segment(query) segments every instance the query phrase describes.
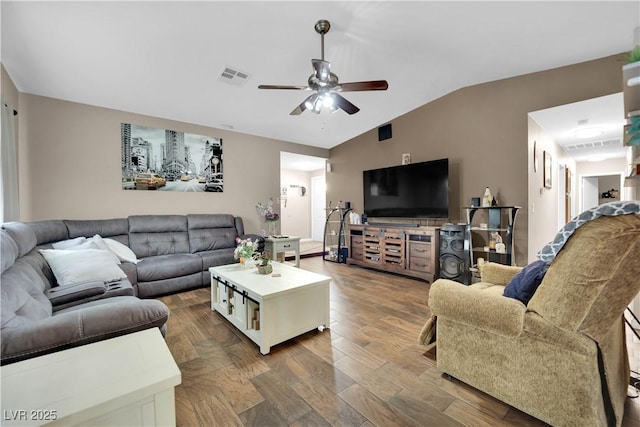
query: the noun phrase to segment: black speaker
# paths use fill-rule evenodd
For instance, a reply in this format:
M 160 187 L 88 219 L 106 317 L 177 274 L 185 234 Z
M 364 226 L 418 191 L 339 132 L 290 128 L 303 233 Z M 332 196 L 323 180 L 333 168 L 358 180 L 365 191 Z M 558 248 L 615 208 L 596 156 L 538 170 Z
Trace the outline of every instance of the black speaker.
M 440 277 L 457 281 L 461 283 L 465 283 L 465 268 L 464 243 L 465 225 L 460 225 L 447 223 L 442 226 L 440 230 L 440 254 L 439 258 L 440 264 Z
M 392 130 L 391 123 L 387 124 L 378 128 L 378 135 L 379 141 L 384 141 L 382 140 L 390 139 L 392 136 Z

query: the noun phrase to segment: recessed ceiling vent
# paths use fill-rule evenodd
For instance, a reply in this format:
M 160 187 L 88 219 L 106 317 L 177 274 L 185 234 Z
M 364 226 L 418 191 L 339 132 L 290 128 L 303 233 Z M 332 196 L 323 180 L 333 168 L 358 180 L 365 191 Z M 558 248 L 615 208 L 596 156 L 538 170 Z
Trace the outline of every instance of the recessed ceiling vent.
M 218 80 L 226 83 L 231 85 L 240 87 L 244 86 L 250 77 L 250 75 L 233 67 L 225 66 L 218 77 Z
M 613 139 L 611 140 L 598 141 L 592 142 L 588 142 L 576 144 L 566 145 L 564 148 L 569 152 L 574 152 L 582 150 L 591 150 L 604 148 L 609 147 L 619 147 L 623 145 L 621 139 Z

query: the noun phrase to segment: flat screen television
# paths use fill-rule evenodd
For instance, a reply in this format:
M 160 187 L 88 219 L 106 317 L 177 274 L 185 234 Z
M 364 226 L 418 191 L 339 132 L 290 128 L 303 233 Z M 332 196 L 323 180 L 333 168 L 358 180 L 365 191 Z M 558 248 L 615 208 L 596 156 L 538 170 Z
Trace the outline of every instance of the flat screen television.
M 449 219 L 449 174 L 448 159 L 440 159 L 431 161 L 364 171 L 363 175 L 364 191 L 364 213 L 369 217 L 388 217 L 443 219 Z

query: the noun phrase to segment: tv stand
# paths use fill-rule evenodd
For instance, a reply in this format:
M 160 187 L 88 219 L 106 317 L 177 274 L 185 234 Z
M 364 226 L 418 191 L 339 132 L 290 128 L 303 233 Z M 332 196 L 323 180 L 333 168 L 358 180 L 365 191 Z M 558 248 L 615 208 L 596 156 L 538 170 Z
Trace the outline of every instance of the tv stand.
M 362 225 L 349 225 L 348 240 L 350 249 L 347 264 L 377 269 L 383 271 L 400 274 L 422 279 L 431 283 L 439 274 L 439 264 L 438 260 L 439 248 L 439 227 L 413 225 L 396 223 L 383 225 L 383 223 L 371 223 Z

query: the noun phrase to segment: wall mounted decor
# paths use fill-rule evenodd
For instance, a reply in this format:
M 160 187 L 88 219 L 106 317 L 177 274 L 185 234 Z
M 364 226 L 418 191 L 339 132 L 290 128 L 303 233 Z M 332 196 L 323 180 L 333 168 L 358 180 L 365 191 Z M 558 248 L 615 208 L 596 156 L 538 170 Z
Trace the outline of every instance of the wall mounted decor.
M 222 192 L 224 187 L 223 180 L 223 164 L 222 139 L 177 131 L 154 128 L 128 123 L 121 123 L 121 174 L 122 188 L 126 190 L 144 190 L 198 192 Z
M 543 169 L 544 175 L 543 179 L 544 187 L 549 189 L 552 188 L 552 156 L 548 151 L 544 151 L 543 163 Z

